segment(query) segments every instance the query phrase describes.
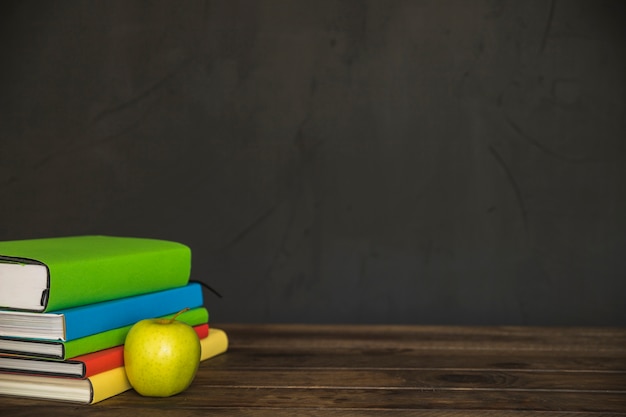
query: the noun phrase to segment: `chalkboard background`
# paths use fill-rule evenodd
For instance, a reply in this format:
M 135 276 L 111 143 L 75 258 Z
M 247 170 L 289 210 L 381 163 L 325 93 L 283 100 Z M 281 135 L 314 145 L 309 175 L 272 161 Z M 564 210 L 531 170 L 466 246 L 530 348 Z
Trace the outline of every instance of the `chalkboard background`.
M 0 4 L 0 240 L 79 234 L 107 234 L 172 239 L 188 244 L 193 250 L 193 278 L 209 283 L 225 296 L 220 299 L 206 292 L 207 305 L 213 322 L 296 322 L 477 324 L 626 325 L 626 160 L 626 62 L 624 1 L 266 1 L 13 1 Z

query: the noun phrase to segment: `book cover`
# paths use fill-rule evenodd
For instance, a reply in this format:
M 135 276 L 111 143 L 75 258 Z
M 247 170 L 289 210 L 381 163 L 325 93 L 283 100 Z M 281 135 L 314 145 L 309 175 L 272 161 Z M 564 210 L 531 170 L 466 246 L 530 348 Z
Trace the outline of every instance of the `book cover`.
M 116 328 L 125 326 L 146 318 L 158 317 L 177 312 L 185 308 L 193 308 L 202 306 L 203 302 L 202 286 L 197 283 L 190 283 L 185 286 L 97 303 L 48 313 L 39 313 L 15 311 L 0 311 L 0 336 L 69 341 Z
M 27 375 L 11 373 L 0 373 L 0 395 L 71 402 L 89 404 L 93 404 L 122 393 L 132 388 L 126 376 L 125 368 L 121 366 L 92 376 L 85 379 L 78 379 L 47 376 Z M 208 336 L 201 340 L 202 352 L 201 357 L 202 361 L 212 358 L 227 351 L 228 345 L 228 338 L 225 332 L 220 329 L 211 329 Z
M 28 339 L 0 337 L 0 353 L 18 354 L 19 355 L 63 360 L 96 351 L 123 344 L 127 334 L 134 323 L 133 324 L 99 333 L 81 338 L 68 341 L 52 341 L 36 339 Z M 209 317 L 207 309 L 203 307 L 199 307 L 186 311 L 177 316 L 177 320 L 182 321 L 192 326 L 207 323 Z M 177 313 L 162 316 L 162 318 L 169 318 L 174 317 Z
M 64 361 L 29 357 L 7 354 L 0 354 L 0 372 L 6 372 L 21 373 L 37 375 L 43 375 L 62 376 L 70 378 L 84 378 L 110 370 L 124 365 L 124 345 L 120 345 L 90 353 L 71 358 Z M 209 327 L 208 322 L 193 327 L 201 341 L 209 335 Z
M 120 367 L 98 374 L 86 379 L 75 379 L 47 376 L 26 375 L 22 374 L 0 373 L 0 394 L 11 396 L 38 399 L 64 401 L 87 404 L 92 404 L 126 391 L 132 388 L 126 376 L 124 367 Z
M 201 361 L 212 358 L 218 355 L 227 351 L 229 345 L 229 341 L 227 333 L 221 329 L 217 328 L 212 328 L 206 337 L 200 339 L 201 347 Z
M 108 236 L 70 236 L 64 237 L 20 240 L 0 242 L 0 308 L 28 311 L 43 312 L 58 310 L 182 286 L 188 283 L 191 269 L 191 251 L 189 247 L 180 243 L 165 240 Z

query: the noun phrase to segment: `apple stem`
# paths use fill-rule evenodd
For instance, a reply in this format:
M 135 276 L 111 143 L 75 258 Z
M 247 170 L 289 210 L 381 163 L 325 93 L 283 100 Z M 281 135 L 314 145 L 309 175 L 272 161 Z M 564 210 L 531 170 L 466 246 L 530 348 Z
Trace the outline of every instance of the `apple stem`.
M 187 307 L 177 313 L 170 319 L 169 318 L 169 323 L 173 323 L 177 318 L 180 315 L 185 312 L 191 310 L 189 309 L 191 308 Z

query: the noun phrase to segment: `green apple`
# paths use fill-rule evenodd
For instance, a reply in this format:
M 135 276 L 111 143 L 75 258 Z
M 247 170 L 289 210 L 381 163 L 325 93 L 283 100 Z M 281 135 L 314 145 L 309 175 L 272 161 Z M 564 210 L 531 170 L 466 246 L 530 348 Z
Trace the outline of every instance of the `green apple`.
M 179 393 L 188 388 L 195 376 L 199 365 L 201 352 L 200 341 L 194 329 L 189 325 L 175 319 L 184 310 L 169 319 L 145 319 L 134 324 L 127 335 L 124 347 L 124 359 L 127 376 L 131 385 L 140 395 L 152 397 L 168 397 Z

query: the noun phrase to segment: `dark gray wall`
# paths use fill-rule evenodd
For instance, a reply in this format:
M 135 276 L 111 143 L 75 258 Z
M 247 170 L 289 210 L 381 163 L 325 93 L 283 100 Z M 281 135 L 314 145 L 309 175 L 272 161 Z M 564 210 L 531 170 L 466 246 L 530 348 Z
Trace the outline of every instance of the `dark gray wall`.
M 92 233 L 168 238 L 189 244 L 194 252 L 193 277 L 208 282 L 226 296 L 221 300 L 206 294 L 213 321 L 261 321 L 625 325 L 626 218 L 624 1 L 222 1 L 2 1 L 0 33 L 2 60 L 0 67 L 0 240 Z

